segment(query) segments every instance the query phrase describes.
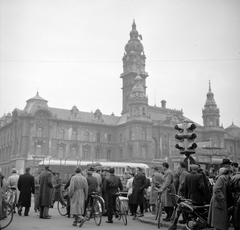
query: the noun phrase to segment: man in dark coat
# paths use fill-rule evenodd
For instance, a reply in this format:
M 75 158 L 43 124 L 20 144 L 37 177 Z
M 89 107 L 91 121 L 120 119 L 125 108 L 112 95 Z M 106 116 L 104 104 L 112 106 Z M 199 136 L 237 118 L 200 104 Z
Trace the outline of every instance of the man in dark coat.
M 87 202 L 86 200 L 84 215 L 86 214 L 86 209 L 90 200 L 91 196 L 91 195 L 93 192 L 97 192 L 98 190 L 98 183 L 96 178 L 92 176 L 92 171 L 88 171 L 87 173 L 87 177 L 86 177 L 88 185 L 88 193 Z M 91 201 L 90 205 L 92 203 Z
M 19 176 L 18 185 L 18 189 L 20 192 L 20 194 L 18 202 L 18 214 L 21 215 L 22 211 L 22 207 L 26 207 L 25 208 L 24 216 L 28 216 L 29 210 L 31 206 L 31 193 L 34 194 L 35 192 L 35 183 L 34 178 L 30 173 L 30 168 L 28 167 L 26 167 L 25 172 L 25 174 Z
M 39 201 L 40 213 L 39 218 L 48 219 L 52 218 L 51 217 L 49 214 L 49 206 L 53 205 L 52 204 L 52 190 L 53 186 L 52 181 L 52 174 L 49 170 L 49 166 L 45 166 L 45 170 L 39 175 L 39 181 L 40 185 L 39 194 Z
M 115 175 L 115 170 L 114 168 L 110 168 L 109 171 L 110 174 L 108 178 L 106 178 L 106 189 L 108 196 L 108 220 L 105 222 L 109 223 L 113 223 L 112 219 L 113 217 L 113 212 L 117 211 L 116 210 L 116 195 L 114 194 L 118 193 L 119 189 L 120 189 L 121 192 L 123 190 L 123 186 L 120 177 Z
M 234 197 L 233 214 L 233 224 L 234 230 L 240 230 L 240 197 L 240 168 L 239 166 L 237 174 L 232 177 L 232 184 Z
M 199 166 L 197 165 L 190 165 L 191 171 L 185 178 L 184 188 L 185 198 L 193 200 L 196 204 L 197 205 L 203 205 L 205 201 L 205 187 L 202 174 L 198 173 Z
M 144 216 L 143 211 L 144 192 L 144 190 L 146 187 L 146 177 L 141 168 L 140 169 L 138 166 L 136 175 L 134 177 L 132 186 L 133 190 L 132 191 L 132 195 L 130 199 L 130 203 L 132 203 L 133 211 L 133 218 L 134 220 L 137 219 L 137 215 L 136 214 L 138 206 L 139 204 L 141 214 L 138 216 L 140 217 Z

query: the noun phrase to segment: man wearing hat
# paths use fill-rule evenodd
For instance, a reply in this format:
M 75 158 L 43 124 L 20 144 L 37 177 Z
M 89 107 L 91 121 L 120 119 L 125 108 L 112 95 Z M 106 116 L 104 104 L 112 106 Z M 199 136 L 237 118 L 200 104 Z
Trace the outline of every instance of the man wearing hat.
M 236 175 L 238 172 L 238 165 L 239 167 L 238 163 L 234 162 L 231 163 L 233 174 L 232 172 L 232 176 Z
M 205 200 L 205 187 L 202 174 L 198 173 L 199 166 L 195 164 L 191 164 L 193 165 L 190 165 L 191 171 L 185 178 L 184 188 L 185 198 L 193 200 L 196 204 L 197 205 L 203 205 Z
M 19 192 L 19 190 L 17 188 L 18 181 L 19 179 L 19 175 L 17 174 L 17 170 L 16 168 L 12 168 L 12 175 L 8 177 L 7 181 L 7 185 L 12 188 L 15 192 L 15 199 L 13 205 L 13 212 L 16 213 L 15 208 L 15 207 L 17 203 Z
M 240 230 L 240 197 L 240 168 L 239 166 L 237 173 L 231 178 L 232 180 L 232 185 L 234 197 L 233 214 L 233 224 L 234 230 Z
M 149 203 L 152 207 L 152 213 L 155 214 L 155 206 L 158 195 L 158 191 L 154 188 L 159 188 L 163 182 L 163 175 L 158 171 L 158 167 L 157 166 L 153 166 L 152 169 L 153 170 L 151 186 L 150 199 Z
M 52 172 L 50 172 L 49 166 L 45 166 L 45 170 L 39 175 L 39 185 L 40 183 L 39 192 L 39 205 L 40 213 L 39 218 L 46 219 L 50 219 L 51 217 L 49 214 L 49 206 L 51 206 L 52 202 L 52 190 L 53 186 L 52 181 Z
M 86 211 L 86 207 L 87 207 L 91 197 L 91 195 L 93 192 L 97 192 L 98 185 L 97 180 L 96 178 L 91 175 L 93 174 L 92 171 L 87 171 L 87 177 L 86 177 L 88 185 L 88 195 L 85 207 L 85 213 Z
M 103 216 L 107 216 L 108 199 L 106 188 L 106 179 L 109 175 L 109 168 L 106 167 L 102 169 L 102 175 L 101 173 L 102 181 L 102 196 L 105 202 L 105 206 L 106 210 L 103 210 Z
M 106 189 L 108 196 L 108 220 L 105 222 L 109 223 L 113 223 L 113 219 L 112 221 L 113 216 L 113 212 L 117 211 L 116 210 L 116 195 L 114 194 L 118 193 L 119 189 L 120 189 L 121 192 L 123 190 L 123 186 L 120 177 L 115 175 L 115 170 L 114 168 L 110 168 L 109 171 L 110 175 L 109 176 L 106 180 Z
M 225 159 L 222 160 L 221 167 L 225 168 L 229 168 L 230 170 L 231 166 L 231 161 L 230 160 L 225 158 Z
M 92 176 L 96 178 L 98 183 L 98 190 L 97 191 L 101 193 L 102 182 L 102 178 L 100 174 L 96 172 L 94 167 L 90 167 L 89 171 L 93 172 L 92 173 Z

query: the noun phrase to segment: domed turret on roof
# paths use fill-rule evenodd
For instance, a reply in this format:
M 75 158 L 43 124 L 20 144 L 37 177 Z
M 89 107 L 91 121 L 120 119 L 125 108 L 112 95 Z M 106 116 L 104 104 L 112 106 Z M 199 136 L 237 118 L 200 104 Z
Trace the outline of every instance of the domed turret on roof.
M 28 113 L 32 113 L 39 109 L 47 109 L 48 107 L 47 103 L 48 101 L 41 97 L 40 98 L 38 91 L 36 95 L 36 96 L 31 98 L 27 100 L 27 104 L 24 109 L 25 112 Z

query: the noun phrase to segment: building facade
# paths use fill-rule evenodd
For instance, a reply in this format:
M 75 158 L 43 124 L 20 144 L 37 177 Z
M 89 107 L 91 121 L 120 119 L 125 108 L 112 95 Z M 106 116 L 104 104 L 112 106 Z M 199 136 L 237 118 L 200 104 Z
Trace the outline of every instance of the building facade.
M 15 167 L 22 173 L 26 166 L 33 166 L 43 159 L 49 160 L 55 158 L 62 162 L 72 158 L 81 159 L 87 158 L 100 160 L 145 162 L 150 164 L 163 161 L 174 161 L 173 167 L 183 158 L 175 147 L 176 142 L 175 137 L 176 132 L 173 127 L 184 120 L 191 120 L 183 115 L 183 111 L 166 108 L 166 100 L 161 100 L 161 107 L 149 105 L 146 93 L 148 74 L 145 70 L 146 64 L 146 58 L 140 36 L 136 28 L 135 22 L 133 22 L 129 40 L 125 47 L 125 52 L 123 58 L 123 72 L 120 76 L 122 80 L 122 116 L 108 115 L 104 114 L 98 109 L 93 113 L 80 111 L 75 105 L 70 110 L 48 107 L 48 101 L 37 94 L 28 100 L 24 109 L 16 109 L 0 118 L 0 166 L 3 170 L 4 175 L 9 176 L 11 172 L 11 168 Z M 213 162 L 220 162 L 222 158 L 229 158 L 234 161 L 240 161 L 240 128 L 233 124 L 225 130 L 220 124 L 220 111 L 216 104 L 210 82 L 205 106 L 202 111 L 203 125 L 197 124 L 197 141 L 201 143 L 208 141 L 208 146 L 198 148 L 195 157 L 200 163 Z

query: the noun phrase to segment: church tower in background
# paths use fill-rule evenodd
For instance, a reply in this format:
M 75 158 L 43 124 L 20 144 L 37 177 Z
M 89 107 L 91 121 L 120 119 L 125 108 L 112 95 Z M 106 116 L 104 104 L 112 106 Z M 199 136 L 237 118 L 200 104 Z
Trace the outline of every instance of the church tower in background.
M 145 65 L 146 55 L 145 57 L 143 46 L 141 42 L 142 38 L 142 36 L 137 32 L 136 27 L 135 21 L 133 21 L 131 33 L 130 31 L 130 39 L 126 45 L 125 47 L 125 51 L 122 61 L 123 59 L 123 72 L 120 77 L 121 77 L 123 82 L 122 91 L 122 114 L 124 114 L 129 111 L 128 104 L 128 100 L 133 88 L 134 84 L 134 80 L 136 76 L 140 76 L 141 77 L 143 82 L 144 90 L 146 93 L 146 77 L 147 79 L 149 73 L 145 72 Z

